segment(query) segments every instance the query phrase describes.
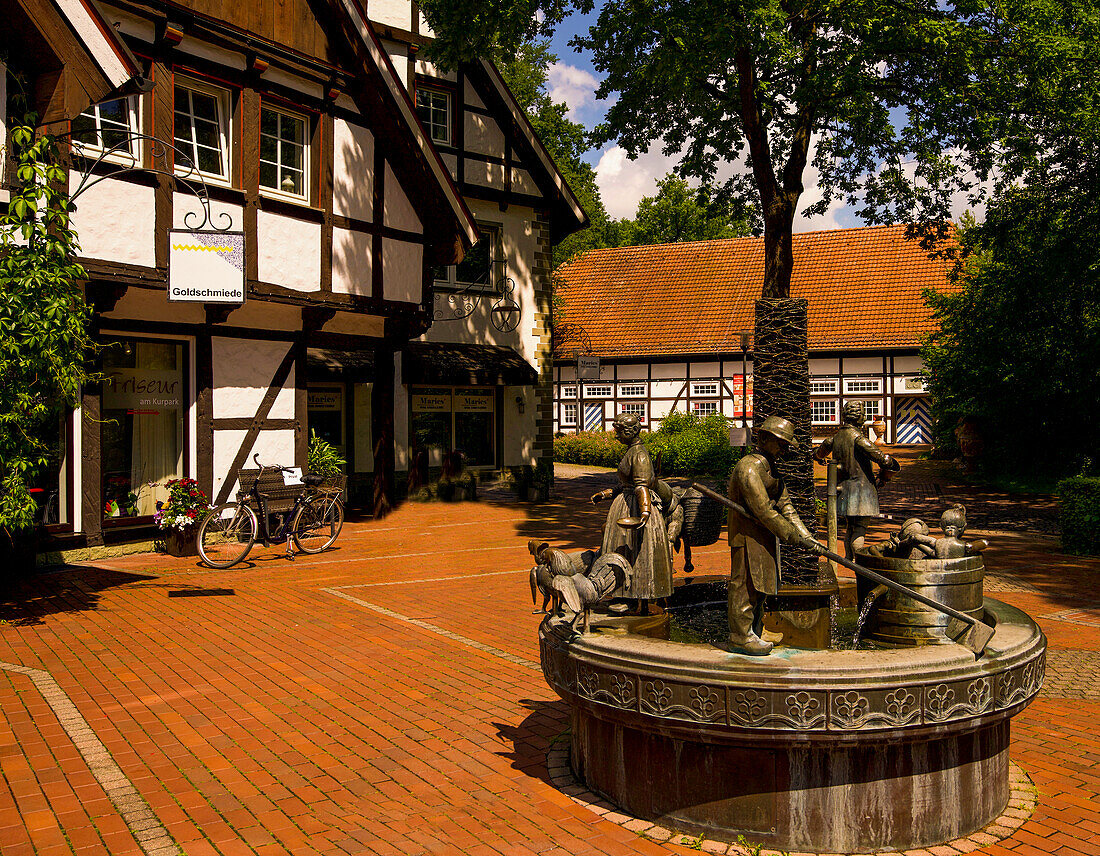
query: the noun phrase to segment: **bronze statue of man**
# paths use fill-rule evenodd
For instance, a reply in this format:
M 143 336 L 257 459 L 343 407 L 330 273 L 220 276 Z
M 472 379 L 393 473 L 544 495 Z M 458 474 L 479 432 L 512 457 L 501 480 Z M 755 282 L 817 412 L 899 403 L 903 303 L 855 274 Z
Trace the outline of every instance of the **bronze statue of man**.
M 777 593 L 780 575 L 778 542 L 801 545 L 818 553 L 823 549 L 802 522 L 794 508 L 782 479 L 776 469 L 776 461 L 796 446 L 793 423 L 780 417 L 770 416 L 765 419 L 758 430 L 757 450 L 740 459 L 731 476 L 728 491 L 729 498 L 748 512 L 751 518 L 731 510 L 728 524 L 731 555 L 731 574 L 728 593 L 729 640 L 733 650 L 752 655 L 765 655 L 773 649 L 773 643 L 762 638 L 765 595 Z
M 814 458 L 823 463 L 830 454 L 838 462 L 839 476 L 837 503 L 837 516 L 845 519 L 845 546 L 848 558 L 855 561 L 857 551 L 863 548 L 869 521 L 880 516 L 876 480 L 872 465 L 877 464 L 885 470 L 897 471 L 901 466 L 894 458 L 883 452 L 863 434 L 862 427 L 865 420 L 864 406 L 858 402 L 848 402 L 842 410 L 842 427 L 831 437 L 824 440 L 814 452 Z

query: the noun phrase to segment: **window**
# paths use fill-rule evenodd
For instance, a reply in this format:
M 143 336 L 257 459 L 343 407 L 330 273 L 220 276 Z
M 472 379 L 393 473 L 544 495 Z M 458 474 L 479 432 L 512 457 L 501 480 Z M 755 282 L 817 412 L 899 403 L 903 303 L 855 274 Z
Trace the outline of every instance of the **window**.
M 619 397 L 645 397 L 646 393 L 646 385 L 643 383 L 639 384 L 620 384 L 619 389 Z
M 346 456 L 345 433 L 345 400 L 343 384 L 331 385 L 310 384 L 307 391 L 307 418 L 310 433 L 335 446 L 342 456 Z
M 560 397 L 564 399 L 576 399 L 578 394 L 577 385 L 567 385 L 561 387 L 561 393 Z
M 626 414 L 631 414 L 636 415 L 639 419 L 640 423 L 644 424 L 646 420 L 646 405 L 643 403 L 625 403 L 620 405 L 620 412 Z
M 573 404 L 567 403 L 563 405 L 562 418 L 562 425 L 576 425 L 578 413 L 578 405 L 574 403 Z
M 418 88 L 416 94 L 416 106 L 419 117 L 433 142 L 447 145 L 451 145 L 451 97 L 450 93 L 428 88 Z
M 410 439 L 414 455 L 425 451 L 429 466 L 440 466 L 443 455 L 452 451 L 460 451 L 467 466 L 474 467 L 492 466 L 495 462 L 495 392 L 492 388 L 448 387 L 437 388 L 411 387 L 410 392 Z
M 260 124 L 259 184 L 263 188 L 300 199 L 305 199 L 307 194 L 308 145 L 307 138 L 307 123 L 306 118 L 266 106 L 261 109 Z
M 177 171 L 185 173 L 191 170 L 191 165 L 206 176 L 226 182 L 230 181 L 229 122 L 229 95 L 227 91 L 196 82 L 177 82 L 175 89 L 175 144 L 191 161 L 176 164 Z
M 609 385 L 591 385 L 585 387 L 584 394 L 586 398 L 608 398 L 612 397 L 612 387 Z
M 694 414 L 700 417 L 704 417 L 718 413 L 718 407 L 717 402 L 711 401 L 692 402 L 692 409 Z
M 845 393 L 869 393 L 876 394 L 881 393 L 881 387 L 882 383 L 881 379 L 876 378 L 872 379 L 845 379 Z
M 693 397 L 698 396 L 717 396 L 719 393 L 719 386 L 718 382 L 708 382 L 704 383 L 692 383 L 691 388 L 691 394 Z
M 865 421 L 869 422 L 874 421 L 882 415 L 882 403 L 881 399 L 867 400 L 860 400 L 856 399 L 850 400 L 846 399 L 845 403 L 852 401 L 862 404 L 864 408 Z
M 813 400 L 810 402 L 811 408 L 811 422 L 814 424 L 837 424 L 837 401 L 835 400 Z
M 818 378 L 810 380 L 810 391 L 811 395 L 836 395 L 839 390 L 838 388 L 839 384 L 837 379 L 833 378 Z
M 436 268 L 435 273 L 436 285 L 445 288 L 449 286 L 456 287 L 480 286 L 487 291 L 497 283 L 494 268 L 502 263 L 501 226 L 494 224 L 485 224 L 478 222 L 478 227 L 481 237 L 477 243 L 467 251 L 462 261 L 457 265 Z
M 133 135 L 139 133 L 140 129 L 137 97 L 128 97 L 103 102 L 90 107 L 72 121 L 72 139 L 76 152 L 83 154 L 87 149 L 102 152 L 120 146 L 110 157 L 120 159 L 132 164 L 140 156 L 140 148 Z

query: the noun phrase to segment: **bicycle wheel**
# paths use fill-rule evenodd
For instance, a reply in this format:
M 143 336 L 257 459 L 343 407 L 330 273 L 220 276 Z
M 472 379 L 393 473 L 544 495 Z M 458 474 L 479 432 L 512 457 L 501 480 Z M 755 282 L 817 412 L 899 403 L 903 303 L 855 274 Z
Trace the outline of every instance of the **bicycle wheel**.
M 201 524 L 198 535 L 198 548 L 200 556 L 207 565 L 221 569 L 228 568 L 244 559 L 255 542 L 258 526 L 257 516 L 248 505 L 233 503 L 218 506 L 211 510 Z
M 340 533 L 343 523 L 343 506 L 337 497 L 321 497 L 313 500 L 308 500 L 300 506 L 292 524 L 292 535 L 295 545 L 301 552 L 311 554 L 319 553 L 332 545 Z

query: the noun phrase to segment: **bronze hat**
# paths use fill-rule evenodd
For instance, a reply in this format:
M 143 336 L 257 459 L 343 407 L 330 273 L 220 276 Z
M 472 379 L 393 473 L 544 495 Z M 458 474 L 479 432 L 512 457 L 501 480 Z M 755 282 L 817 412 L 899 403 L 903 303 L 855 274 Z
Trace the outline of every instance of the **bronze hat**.
M 795 436 L 795 429 L 793 424 L 788 420 L 784 418 L 776 416 L 769 416 L 763 422 L 757 432 L 762 432 L 767 433 L 786 443 L 793 449 L 797 449 L 798 445 Z

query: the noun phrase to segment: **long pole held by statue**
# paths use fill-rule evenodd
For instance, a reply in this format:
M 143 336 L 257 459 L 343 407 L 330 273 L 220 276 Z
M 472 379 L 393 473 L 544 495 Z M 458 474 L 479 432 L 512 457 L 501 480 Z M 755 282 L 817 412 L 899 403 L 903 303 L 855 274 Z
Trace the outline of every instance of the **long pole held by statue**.
M 751 333 L 748 331 L 742 331 L 740 335 L 742 354 L 742 423 L 744 448 L 748 452 L 752 447 L 750 432 L 747 425 L 747 387 L 748 383 L 747 372 L 747 353 L 749 346 Z

